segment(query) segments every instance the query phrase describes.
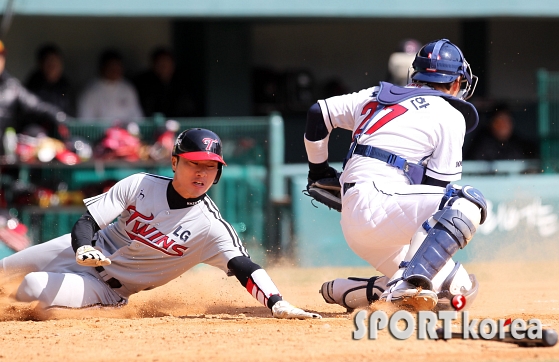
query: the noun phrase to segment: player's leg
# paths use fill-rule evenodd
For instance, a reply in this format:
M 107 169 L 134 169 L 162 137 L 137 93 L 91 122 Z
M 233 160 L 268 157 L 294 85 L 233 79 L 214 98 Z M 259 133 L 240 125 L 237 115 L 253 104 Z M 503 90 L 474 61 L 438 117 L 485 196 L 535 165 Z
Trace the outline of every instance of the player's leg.
M 438 293 L 450 295 L 442 290 L 448 286 L 452 291 L 475 296 L 477 292 L 477 283 L 474 278 L 468 275 L 464 268 L 453 261 L 452 256 L 460 249 L 464 248 L 472 238 L 478 226 L 485 221 L 486 213 L 486 202 L 481 192 L 469 186 L 461 187 L 454 185 L 449 185 L 441 202 L 440 209 L 420 227 L 412 239 L 408 253 L 401 264 L 399 269 L 393 276 L 388 284 L 389 289 L 383 293 L 382 299 L 417 310 L 429 310 L 435 307 L 438 301 Z
M 18 275 L 24 275 L 31 272 L 40 271 L 61 271 L 79 267 L 75 260 L 75 254 L 71 246 L 71 238 L 70 233 L 40 244 L 35 245 L 18 252 L 0 260 L 0 272 L 7 276 Z
M 103 281 L 93 274 L 85 273 L 76 274 L 70 273 L 38 272 L 32 272 L 25 276 L 15 295 L 16 299 L 21 302 L 33 302 L 38 301 L 40 307 L 44 308 L 57 307 L 79 308 L 99 305 L 104 306 L 116 306 L 126 304 L 126 300 L 119 295 Z
M 399 268 L 399 264 L 405 257 L 410 246 L 410 240 L 423 221 L 428 219 L 438 208 L 445 191 L 442 187 L 423 185 L 408 185 L 404 184 L 396 185 L 388 183 L 371 182 L 356 185 L 343 196 L 343 206 L 341 218 L 341 224 L 344 237 L 349 247 L 361 258 L 367 262 L 383 275 L 392 276 Z
M 398 266 L 408 252 L 410 239 L 418 227 L 417 220 L 425 220 L 436 210 L 444 193 L 444 189 L 439 187 L 420 185 L 408 186 L 410 185 L 398 186 L 378 183 L 357 184 L 344 195 L 341 224 L 345 239 L 352 250 L 360 257 L 365 260 L 378 271 L 386 275 L 392 275 L 398 270 Z M 388 277 L 337 279 L 323 283 L 320 292 L 326 302 L 332 304 L 338 304 L 348 309 L 364 308 L 378 299 L 387 287 Z
M 116 305 L 123 299 L 98 277 L 97 273 L 93 268 L 77 265 L 75 258 L 75 254 L 71 246 L 71 238 L 70 233 L 26 249 L 0 260 L 0 270 L 6 276 L 25 275 L 15 295 L 17 300 L 25 302 L 38 301 L 45 307 L 60 306 L 77 308 L 92 305 Z

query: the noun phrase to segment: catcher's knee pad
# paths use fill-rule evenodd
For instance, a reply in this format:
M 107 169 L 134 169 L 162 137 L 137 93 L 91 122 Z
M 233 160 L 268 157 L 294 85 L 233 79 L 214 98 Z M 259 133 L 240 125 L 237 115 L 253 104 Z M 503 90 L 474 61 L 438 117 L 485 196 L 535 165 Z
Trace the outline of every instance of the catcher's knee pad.
M 466 300 L 465 308 L 467 309 L 473 302 L 477 296 L 479 289 L 479 285 L 477 279 L 474 274 L 468 274 L 464 267 L 459 263 L 457 262 L 451 272 L 442 283 L 438 297 L 437 310 L 452 310 L 453 308 L 451 302 L 453 297 L 459 295 L 463 295 Z
M 31 302 L 39 300 L 42 294 L 44 294 L 44 290 L 48 281 L 48 277 L 47 273 L 43 272 L 33 272 L 26 275 L 17 290 L 15 297 L 17 301 L 24 302 Z
M 481 192 L 469 186 L 459 189 L 455 185 L 449 186 L 441 204 L 442 208 L 433 215 L 432 219 L 424 222 L 423 227 L 427 234 L 420 247 L 409 262 L 403 262 L 401 266 L 405 268 L 402 278 L 413 285 L 427 289 L 432 289 L 431 279 L 437 274 L 459 249 L 464 248 L 472 238 L 479 225 L 485 221 L 487 211 L 486 202 Z
M 387 276 L 376 276 L 371 278 L 357 278 L 351 277 L 347 279 L 337 279 L 323 283 L 320 292 L 324 299 L 327 303 L 340 305 L 350 310 L 358 308 L 364 308 L 368 306 L 373 302 L 378 300 L 386 288 L 388 280 Z
M 483 224 L 487 216 L 487 203 L 482 193 L 478 190 L 468 185 L 462 187 L 453 184 L 449 184 L 446 188 L 445 193 L 440 203 L 439 210 L 441 210 L 446 206 L 451 206 L 457 201 L 461 199 L 465 199 L 469 201 L 475 205 L 479 208 L 480 218 L 479 224 Z M 471 216 L 472 220 L 476 218 L 476 216 Z

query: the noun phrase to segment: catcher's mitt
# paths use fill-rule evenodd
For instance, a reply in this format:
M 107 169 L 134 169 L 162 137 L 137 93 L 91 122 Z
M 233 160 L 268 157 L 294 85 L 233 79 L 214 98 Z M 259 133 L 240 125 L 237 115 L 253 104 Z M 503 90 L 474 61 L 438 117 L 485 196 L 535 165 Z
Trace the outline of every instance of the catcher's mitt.
M 311 197 L 315 200 L 339 212 L 341 212 L 342 207 L 341 202 L 341 188 L 338 177 L 329 177 L 310 182 L 307 186 L 307 195 Z

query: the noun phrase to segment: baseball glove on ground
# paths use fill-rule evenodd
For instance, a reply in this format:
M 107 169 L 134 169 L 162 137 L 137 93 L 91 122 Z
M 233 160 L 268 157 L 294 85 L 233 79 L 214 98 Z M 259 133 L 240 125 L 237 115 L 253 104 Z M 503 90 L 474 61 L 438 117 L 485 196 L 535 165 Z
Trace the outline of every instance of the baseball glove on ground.
M 341 213 L 342 204 L 341 206 L 341 186 L 338 177 L 329 177 L 310 182 L 307 186 L 307 195 L 311 197 L 315 200 Z

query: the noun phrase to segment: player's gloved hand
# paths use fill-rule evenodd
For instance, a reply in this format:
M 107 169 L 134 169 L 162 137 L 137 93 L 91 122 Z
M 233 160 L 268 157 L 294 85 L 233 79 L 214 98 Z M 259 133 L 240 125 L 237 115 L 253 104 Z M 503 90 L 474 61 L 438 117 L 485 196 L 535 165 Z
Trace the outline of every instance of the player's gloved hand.
M 333 178 L 337 178 L 338 173 L 333 167 L 329 166 L 328 161 L 319 164 L 309 163 L 308 184 L 309 185 L 321 179 Z
M 307 189 L 308 196 L 325 205 L 340 212 L 342 207 L 341 202 L 341 186 L 339 182 L 339 176 L 337 171 L 333 168 L 329 166 L 327 161 L 320 164 L 309 163 L 309 169 Z
M 81 265 L 86 266 L 93 266 L 91 267 L 111 265 L 111 260 L 105 257 L 102 252 L 90 245 L 85 245 L 78 248 L 76 252 L 76 262 Z
M 284 300 L 282 300 L 275 303 L 272 308 L 272 313 L 275 318 L 282 319 L 318 319 L 323 318 L 319 314 L 307 312 L 290 304 L 290 303 Z

